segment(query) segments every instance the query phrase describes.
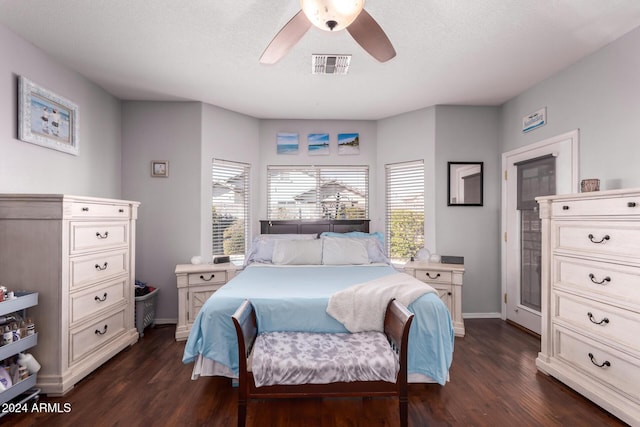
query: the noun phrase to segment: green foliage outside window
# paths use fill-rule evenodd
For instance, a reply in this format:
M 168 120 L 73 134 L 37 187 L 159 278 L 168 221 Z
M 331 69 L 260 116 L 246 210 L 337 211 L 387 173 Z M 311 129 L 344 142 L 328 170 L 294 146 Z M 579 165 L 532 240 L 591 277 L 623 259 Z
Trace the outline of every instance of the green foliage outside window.
M 424 213 L 410 210 L 393 210 L 390 215 L 389 222 L 390 238 L 389 236 L 390 258 L 394 260 L 407 260 L 416 254 L 418 250 L 424 246 Z

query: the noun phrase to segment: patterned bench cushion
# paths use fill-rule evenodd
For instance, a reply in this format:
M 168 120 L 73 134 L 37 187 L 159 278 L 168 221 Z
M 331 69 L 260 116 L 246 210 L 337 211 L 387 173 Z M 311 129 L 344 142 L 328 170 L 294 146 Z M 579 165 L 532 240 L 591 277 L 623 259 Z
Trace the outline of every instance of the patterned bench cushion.
M 391 347 L 385 335 L 380 332 L 340 333 L 333 334 L 298 332 L 271 332 L 261 334 L 257 337 L 252 352 L 251 368 L 256 387 L 278 384 L 323 384 L 337 382 L 370 381 L 383 381 L 395 383 L 399 369 L 398 357 Z

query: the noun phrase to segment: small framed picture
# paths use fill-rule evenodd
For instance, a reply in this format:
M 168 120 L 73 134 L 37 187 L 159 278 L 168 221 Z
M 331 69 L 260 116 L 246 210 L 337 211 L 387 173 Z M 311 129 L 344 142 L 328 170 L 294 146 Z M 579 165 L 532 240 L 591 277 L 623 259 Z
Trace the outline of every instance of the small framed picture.
M 167 161 L 159 161 L 155 160 L 151 162 L 151 176 L 154 177 L 168 177 L 169 175 L 169 162 Z

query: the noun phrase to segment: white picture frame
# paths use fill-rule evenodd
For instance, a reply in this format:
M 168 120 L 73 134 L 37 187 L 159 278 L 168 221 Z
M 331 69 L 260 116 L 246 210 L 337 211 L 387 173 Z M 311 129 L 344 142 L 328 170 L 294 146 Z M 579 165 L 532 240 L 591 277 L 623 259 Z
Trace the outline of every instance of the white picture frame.
M 18 136 L 19 140 L 77 156 L 79 152 L 79 114 L 77 105 L 69 100 L 50 91 L 38 85 L 21 75 L 18 82 L 19 89 L 18 116 Z

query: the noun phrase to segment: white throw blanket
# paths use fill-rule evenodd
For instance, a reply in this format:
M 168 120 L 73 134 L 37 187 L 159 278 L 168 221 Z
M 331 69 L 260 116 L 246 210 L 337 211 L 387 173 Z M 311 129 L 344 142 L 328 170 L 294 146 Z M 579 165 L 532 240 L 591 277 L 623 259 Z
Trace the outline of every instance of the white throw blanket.
M 436 291 L 433 287 L 405 273 L 396 273 L 352 286 L 331 295 L 326 312 L 344 325 L 351 333 L 367 331 L 384 331 L 384 318 L 387 306 L 390 300 L 394 298 L 405 306 L 407 306 L 424 294 Z

